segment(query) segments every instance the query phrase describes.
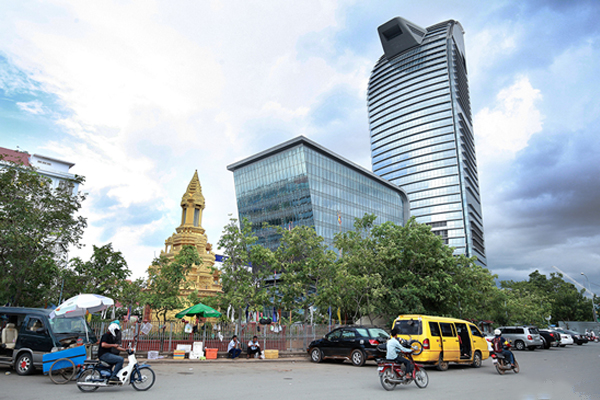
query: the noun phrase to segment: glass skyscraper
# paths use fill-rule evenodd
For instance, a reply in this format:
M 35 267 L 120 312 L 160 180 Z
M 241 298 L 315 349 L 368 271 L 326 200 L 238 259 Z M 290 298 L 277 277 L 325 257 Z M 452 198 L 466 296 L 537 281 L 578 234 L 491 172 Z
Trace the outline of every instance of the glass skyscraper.
M 480 264 L 486 265 L 483 225 L 468 82 L 462 26 L 457 21 L 449 20 L 424 29 L 402 18 L 394 18 L 378 28 L 384 54 L 373 68 L 368 87 L 368 104 L 373 172 L 404 189 L 410 201 L 410 212 L 418 222 L 430 225 L 434 233 L 442 237 L 445 243 L 456 248 L 454 253 L 477 257 Z
M 363 217 L 365 213 L 376 214 L 376 224 L 390 221 L 403 226 L 409 217 L 409 207 L 407 197 L 403 190 L 361 167 L 339 156 L 305 137 L 300 136 L 226 167 L 233 172 L 240 221 L 247 217 L 251 223 L 259 244 L 272 249 L 278 248 L 280 237 L 274 229 L 263 229 L 263 223 L 288 229 L 301 225 L 312 226 L 331 248 L 334 234 L 354 229 L 354 219 Z

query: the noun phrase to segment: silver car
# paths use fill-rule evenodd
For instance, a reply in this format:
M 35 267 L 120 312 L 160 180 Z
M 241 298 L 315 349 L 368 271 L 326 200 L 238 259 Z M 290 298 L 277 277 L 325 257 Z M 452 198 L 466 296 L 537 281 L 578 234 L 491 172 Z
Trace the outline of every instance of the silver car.
M 536 326 L 507 326 L 497 328 L 502 332 L 503 337 L 511 341 L 516 349 L 523 350 L 526 348 L 529 350 L 535 350 L 536 347 L 543 347 L 543 341 Z

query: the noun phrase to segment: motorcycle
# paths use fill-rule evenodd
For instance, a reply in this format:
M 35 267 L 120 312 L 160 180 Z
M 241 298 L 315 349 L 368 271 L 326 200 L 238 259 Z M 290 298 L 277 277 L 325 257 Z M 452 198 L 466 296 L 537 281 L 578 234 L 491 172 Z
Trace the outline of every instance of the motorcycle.
M 155 374 L 148 364 L 139 365 L 135 356 L 135 351 L 128 348 L 128 365 L 120 370 L 117 374 L 118 380 L 114 381 L 109 380 L 112 373 L 112 365 L 100 360 L 90 360 L 86 362 L 87 368 L 82 372 L 77 380 L 77 385 L 80 390 L 84 392 L 91 392 L 96 390 L 100 387 L 108 387 L 123 386 L 126 384 L 131 384 L 135 390 L 141 391 L 145 391 L 151 388 L 155 381 Z
M 394 389 L 399 384 L 407 385 L 414 381 L 419 388 L 423 388 L 427 387 L 429 381 L 427 372 L 423 369 L 423 365 L 415 363 L 412 357 L 413 354 L 417 355 L 421 353 L 423 349 L 422 344 L 416 340 L 412 340 L 406 344 L 414 350 L 410 353 L 403 353 L 413 366 L 413 371 L 411 377 L 406 377 L 405 367 L 404 364 L 398 364 L 392 361 L 384 359 L 378 359 L 378 372 L 382 386 L 385 390 L 390 391 Z
M 515 373 L 519 373 L 520 370 L 519 365 L 513 352 L 514 368 L 510 363 L 506 357 L 500 352 L 491 352 L 490 355 L 492 359 L 492 362 L 496 368 L 497 372 L 501 375 L 504 375 L 505 372 L 511 370 L 515 372 Z M 510 349 L 511 345 L 507 344 L 503 347 Z

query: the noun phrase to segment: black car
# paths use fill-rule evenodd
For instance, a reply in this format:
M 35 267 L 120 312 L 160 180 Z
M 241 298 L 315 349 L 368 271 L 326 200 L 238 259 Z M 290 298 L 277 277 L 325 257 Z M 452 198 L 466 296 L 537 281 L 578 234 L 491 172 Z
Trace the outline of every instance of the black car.
M 548 349 L 553 346 L 555 347 L 559 346 L 560 342 L 560 335 L 558 332 L 550 330 L 543 329 L 539 329 L 539 333 L 542 338 L 543 344 L 542 348 L 543 347 L 544 349 Z
M 340 327 L 328 333 L 323 338 L 311 342 L 307 349 L 312 361 L 318 363 L 325 359 L 339 360 L 340 361 L 349 360 L 356 366 L 363 366 L 366 360 L 385 357 L 385 353 L 380 352 L 376 347 L 381 343 L 385 343 L 390 337 L 389 333 L 380 328 L 356 326 L 349 327 Z
M 562 332 L 569 335 L 573 338 L 575 344 L 580 345 L 581 345 L 588 342 L 588 340 L 586 336 L 581 334 L 578 332 L 572 331 L 565 329 L 559 328 L 561 329 L 556 329 L 560 332 Z

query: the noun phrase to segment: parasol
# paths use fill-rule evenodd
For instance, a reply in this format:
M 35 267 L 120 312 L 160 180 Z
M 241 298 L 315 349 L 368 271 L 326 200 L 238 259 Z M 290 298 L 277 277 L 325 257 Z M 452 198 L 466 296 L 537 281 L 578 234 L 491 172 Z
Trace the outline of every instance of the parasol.
M 114 305 L 114 301 L 107 297 L 94 294 L 80 294 L 67 300 L 56 308 L 49 316 L 50 320 L 56 317 L 67 317 L 65 318 L 74 317 L 85 316 L 87 312 L 92 313 L 102 311 Z
M 113 305 L 114 307 L 114 301 L 107 297 L 101 295 L 91 294 L 81 294 L 68 299 L 51 312 L 49 316 L 50 319 L 57 318 L 72 318 L 85 316 L 87 312 L 92 313 L 102 311 Z M 89 342 L 89 335 L 87 327 L 87 323 L 84 323 L 87 342 Z
M 182 318 L 186 316 L 197 316 L 205 318 L 214 317 L 220 317 L 221 313 L 214 309 L 201 303 L 195 305 L 176 314 L 175 318 Z

